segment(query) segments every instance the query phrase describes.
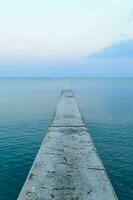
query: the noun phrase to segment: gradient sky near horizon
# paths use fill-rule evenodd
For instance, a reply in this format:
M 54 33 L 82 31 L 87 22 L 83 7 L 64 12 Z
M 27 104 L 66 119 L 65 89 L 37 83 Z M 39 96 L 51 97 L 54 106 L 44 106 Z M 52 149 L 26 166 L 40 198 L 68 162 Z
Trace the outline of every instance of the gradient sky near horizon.
M 132 58 L 128 56 L 128 51 L 125 59 L 123 61 L 123 56 L 119 54 L 120 48 L 117 47 L 117 56 L 113 57 L 106 55 L 106 48 L 115 47 L 111 50 L 116 52 L 115 44 L 119 44 L 124 48 L 121 43 L 125 44 L 128 50 L 128 44 L 132 44 L 133 36 L 133 0 L 112 0 L 108 1 L 104 0 L 92 0 L 94 1 L 86 0 L 37 0 L 39 1 L 31 0 L 1 0 L 0 3 L 0 76 L 66 76 L 116 76 L 133 76 L 133 71 L 132 66 L 133 62 Z M 105 49 L 105 56 L 96 58 L 94 56 L 90 59 L 88 56 L 96 52 L 104 51 L 102 50 Z M 132 50 L 133 46 L 129 45 Z

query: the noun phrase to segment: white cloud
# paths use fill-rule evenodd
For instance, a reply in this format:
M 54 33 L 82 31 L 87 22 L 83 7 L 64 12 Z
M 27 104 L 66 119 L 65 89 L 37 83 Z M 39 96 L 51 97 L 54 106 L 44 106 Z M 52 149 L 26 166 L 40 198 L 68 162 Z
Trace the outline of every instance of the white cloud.
M 23 57 L 21 58 L 29 57 L 50 58 L 83 57 L 94 51 L 107 46 L 111 44 L 113 40 L 118 40 L 124 38 L 132 38 L 133 36 L 132 20 L 128 20 L 133 8 L 133 1 L 129 0 L 113 0 L 109 1 L 101 0 L 102 1 L 94 0 L 93 1 L 87 0 L 71 0 L 66 1 L 60 0 L 54 1 L 56 0 L 25 0 L 21 1 L 17 0 L 5 0 L 0 2 L 0 56 L 7 57 Z

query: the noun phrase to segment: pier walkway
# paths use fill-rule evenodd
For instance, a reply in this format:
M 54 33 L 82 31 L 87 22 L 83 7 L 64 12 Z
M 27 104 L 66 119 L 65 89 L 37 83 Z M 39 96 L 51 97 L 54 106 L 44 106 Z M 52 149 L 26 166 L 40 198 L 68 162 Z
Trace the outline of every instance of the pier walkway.
M 64 89 L 61 94 L 60 100 L 58 105 L 52 122 L 47 134 L 44 139 L 27 178 L 25 183 L 19 195 L 18 200 L 117 200 L 115 193 L 108 177 L 105 171 L 105 169 L 98 155 L 90 135 L 88 132 L 80 111 L 75 99 L 73 93 L 71 89 Z

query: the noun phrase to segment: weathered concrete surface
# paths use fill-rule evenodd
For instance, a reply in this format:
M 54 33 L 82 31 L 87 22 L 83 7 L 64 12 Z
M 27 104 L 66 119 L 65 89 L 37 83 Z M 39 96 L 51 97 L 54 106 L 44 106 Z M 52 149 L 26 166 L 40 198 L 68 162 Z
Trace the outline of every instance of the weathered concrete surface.
M 117 198 L 110 182 L 107 176 L 103 165 L 98 155 L 90 135 L 88 133 L 83 120 L 76 102 L 72 92 L 70 89 L 65 89 L 62 93 L 59 104 L 58 104 L 53 121 L 43 142 L 36 158 L 30 171 L 26 181 L 18 198 L 18 200 L 116 200 Z
M 51 126 L 63 126 L 67 127 L 74 126 L 85 126 L 85 124 L 84 123 L 75 99 L 71 89 L 67 89 L 62 91 L 62 98 L 60 98 L 59 105 L 58 103 L 57 109 L 55 113 L 55 115 Z

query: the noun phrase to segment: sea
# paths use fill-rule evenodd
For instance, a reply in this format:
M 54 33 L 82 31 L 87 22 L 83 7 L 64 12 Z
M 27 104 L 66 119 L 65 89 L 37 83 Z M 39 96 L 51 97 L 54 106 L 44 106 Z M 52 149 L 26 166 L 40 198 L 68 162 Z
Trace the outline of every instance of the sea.
M 59 99 L 60 93 L 64 86 L 65 85 L 71 85 L 89 131 L 102 161 L 119 200 L 133 200 L 133 78 L 1 78 L 0 81 L 0 200 L 16 200 L 38 151 L 41 144 L 46 134 Z

